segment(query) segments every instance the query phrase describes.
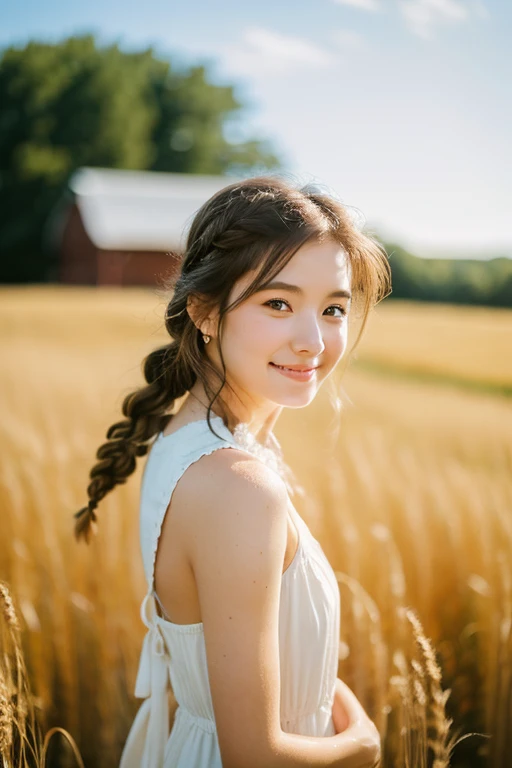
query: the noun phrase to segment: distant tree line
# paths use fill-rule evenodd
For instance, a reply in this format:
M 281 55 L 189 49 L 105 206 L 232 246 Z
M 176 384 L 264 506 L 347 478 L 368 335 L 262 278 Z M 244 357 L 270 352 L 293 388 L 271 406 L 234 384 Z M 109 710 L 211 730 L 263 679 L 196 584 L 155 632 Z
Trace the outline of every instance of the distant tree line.
M 487 260 L 461 259 L 420 258 L 411 254 L 396 244 L 387 242 L 383 243 L 388 254 L 392 271 L 392 291 L 391 298 L 398 298 L 422 301 L 473 305 L 478 304 L 499 307 L 512 307 L 512 258 L 498 257 Z
M 152 49 L 131 53 L 122 52 L 116 44 L 99 48 L 92 35 L 73 36 L 55 44 L 32 42 L 23 47 L 9 47 L 0 52 L 0 283 L 45 282 L 55 271 L 55 254 L 46 248 L 43 235 L 48 216 L 64 192 L 73 173 L 83 166 L 190 173 L 251 175 L 281 168 L 283 162 L 269 143 L 256 138 L 236 143 L 228 141 L 226 129 L 230 121 L 237 120 L 243 105 L 235 98 L 233 86 L 212 85 L 203 65 L 177 70 L 169 60 L 156 57 Z M 385 243 L 393 273 L 393 298 L 502 306 L 512 306 L 512 259 L 499 258 L 490 261 L 419 259 L 395 244 Z

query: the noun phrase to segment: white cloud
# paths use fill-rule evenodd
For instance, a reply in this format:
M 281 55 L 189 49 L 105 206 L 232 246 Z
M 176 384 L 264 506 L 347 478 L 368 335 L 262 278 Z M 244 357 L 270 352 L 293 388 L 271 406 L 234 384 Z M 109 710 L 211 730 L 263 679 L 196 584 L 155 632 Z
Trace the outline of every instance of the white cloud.
M 368 43 L 366 38 L 356 31 L 345 29 L 339 29 L 333 31 L 331 34 L 331 38 L 343 51 L 348 50 L 352 51 L 357 50 L 364 50 L 368 48 Z
M 286 74 L 304 68 L 326 69 L 332 66 L 338 61 L 335 55 L 306 39 L 288 35 L 260 27 L 250 27 L 245 29 L 240 40 L 229 46 L 223 46 L 221 53 L 224 64 L 235 74 L 255 76 L 271 74 L 275 75 Z
M 467 5 L 457 0 L 401 0 L 400 7 L 403 15 L 408 26 L 413 33 L 428 40 L 432 35 L 433 28 L 436 24 L 446 22 L 458 23 L 466 20 L 469 16 L 469 10 Z
M 334 0 L 337 4 L 349 6 L 358 9 L 366 11 L 376 11 L 380 10 L 380 0 Z

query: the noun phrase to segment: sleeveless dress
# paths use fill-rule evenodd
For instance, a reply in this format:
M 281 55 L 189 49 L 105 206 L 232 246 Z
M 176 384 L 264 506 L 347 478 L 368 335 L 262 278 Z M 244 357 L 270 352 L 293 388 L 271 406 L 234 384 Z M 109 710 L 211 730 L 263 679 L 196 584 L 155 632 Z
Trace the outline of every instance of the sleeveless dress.
M 147 629 L 142 648 L 134 695 L 144 699 L 134 719 L 122 753 L 120 768 L 222 768 L 209 682 L 202 622 L 193 624 L 175 624 L 157 614 L 154 587 L 154 569 L 157 545 L 164 517 L 174 488 L 183 472 L 202 456 L 222 448 L 244 448 L 219 416 L 213 416 L 210 423 L 219 437 L 212 433 L 205 419 L 188 423 L 167 436 L 159 433 L 147 458 L 141 484 L 140 511 L 140 536 L 142 557 L 148 589 L 141 606 L 141 618 Z M 332 717 L 335 683 L 337 677 L 340 629 L 340 594 L 336 577 L 318 541 L 314 538 L 305 522 L 293 508 L 292 520 L 298 529 L 299 543 L 293 560 L 282 575 L 279 615 L 279 640 L 281 687 L 280 722 L 284 732 L 322 737 L 335 735 Z M 178 706 L 170 731 L 167 689 L 170 682 Z

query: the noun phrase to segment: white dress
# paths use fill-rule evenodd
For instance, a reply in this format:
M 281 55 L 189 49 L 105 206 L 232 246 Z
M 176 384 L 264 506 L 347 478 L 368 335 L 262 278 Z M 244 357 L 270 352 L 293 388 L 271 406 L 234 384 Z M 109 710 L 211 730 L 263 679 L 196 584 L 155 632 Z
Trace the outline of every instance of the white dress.
M 154 588 L 154 567 L 158 538 L 173 489 L 183 472 L 202 456 L 220 448 L 243 447 L 219 416 L 212 416 L 211 425 L 220 438 L 211 433 L 206 419 L 189 423 L 167 436 L 159 433 L 148 456 L 141 484 L 140 513 L 140 533 L 142 556 L 148 589 L 141 606 L 141 619 L 148 628 L 143 643 L 134 696 L 144 699 L 134 720 L 122 753 L 120 768 L 222 768 L 208 676 L 203 624 L 175 624 L 157 615 Z M 281 688 L 280 719 L 283 731 L 302 735 L 331 736 L 335 733 L 332 717 L 332 706 L 337 675 L 340 627 L 340 593 L 335 575 L 320 545 L 294 509 L 293 520 L 299 531 L 299 544 L 294 558 L 282 576 L 279 616 L 279 637 Z M 170 733 L 167 689 L 169 681 L 178 705 Z

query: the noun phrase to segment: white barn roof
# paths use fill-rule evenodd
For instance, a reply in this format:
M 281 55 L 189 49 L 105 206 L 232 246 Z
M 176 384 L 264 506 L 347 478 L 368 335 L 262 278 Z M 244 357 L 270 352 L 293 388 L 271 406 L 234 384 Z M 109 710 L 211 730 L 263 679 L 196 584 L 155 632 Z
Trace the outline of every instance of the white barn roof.
M 206 200 L 218 190 L 237 180 L 233 177 L 93 168 L 85 167 L 75 172 L 69 183 L 88 235 L 97 248 L 112 250 L 153 250 L 158 251 L 183 250 L 188 229 L 195 213 Z

